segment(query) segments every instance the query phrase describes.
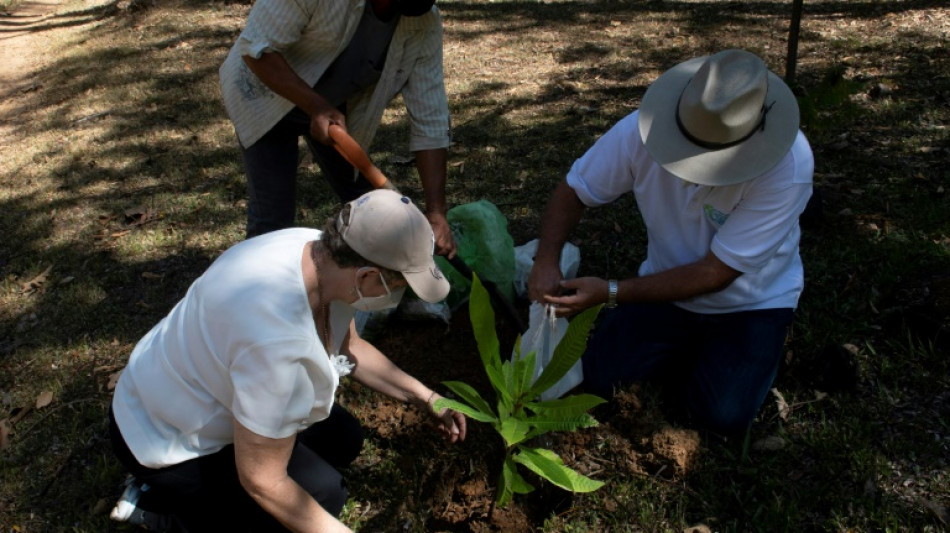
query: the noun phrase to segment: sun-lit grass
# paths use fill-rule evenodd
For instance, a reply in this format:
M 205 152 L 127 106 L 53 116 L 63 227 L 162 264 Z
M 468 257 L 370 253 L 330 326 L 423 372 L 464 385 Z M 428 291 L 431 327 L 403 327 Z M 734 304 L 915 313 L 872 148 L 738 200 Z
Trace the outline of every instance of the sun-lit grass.
M 770 396 L 749 436 L 749 445 L 706 438 L 691 471 L 674 474 L 650 450 L 651 431 L 664 424 L 659 398 L 645 390 L 642 426 L 620 430 L 606 422 L 591 439 L 589 454 L 601 463 L 608 489 L 580 497 L 558 513 L 532 518 L 534 531 L 679 531 L 701 523 L 716 531 L 947 531 L 950 502 L 950 403 L 947 354 L 950 293 L 950 175 L 947 169 L 950 10 L 936 3 L 889 1 L 857 3 L 822 0 L 807 3 L 796 83 L 805 129 L 816 155 L 816 182 L 823 201 L 823 217 L 802 235 L 807 287 L 788 343 L 788 357 L 775 385 L 792 409 L 783 416 Z M 245 185 L 234 133 L 221 105 L 216 73 L 251 4 L 214 1 L 209 3 L 72 0 L 58 6 L 55 19 L 33 28 L 37 88 L 4 96 L 0 141 L 0 414 L 12 429 L 8 446 L 0 452 L 0 531 L 124 531 L 106 518 L 124 476 L 110 452 L 105 423 L 111 381 L 135 344 L 222 250 L 243 238 Z M 487 198 L 505 214 L 516 245 L 535 237 L 548 194 L 578 156 L 613 124 L 635 108 L 651 80 L 676 62 L 729 46 L 757 51 L 778 74 L 784 69 L 788 2 L 510 2 L 439 0 L 445 21 L 445 71 L 454 131 L 446 196 L 453 205 Z M 353 472 L 345 517 L 354 526 L 421 532 L 452 495 L 447 482 L 490 478 L 473 456 L 487 452 L 476 435 L 463 447 L 407 446 L 419 433 L 388 437 L 373 432 Z M 614 208 L 589 210 L 574 236 L 582 254 L 581 274 L 631 276 L 643 255 L 644 232 L 632 198 L 622 198 Z M 422 198 L 414 168 L 393 162 L 406 154 L 406 114 L 397 104 L 387 112 L 372 150 L 372 158 L 407 194 Z M 298 222 L 318 227 L 337 205 L 317 170 L 302 168 Z M 346 402 L 358 415 L 371 415 L 380 398 L 355 386 L 346 390 Z M 448 338 L 445 357 L 464 352 L 474 339 L 436 326 L 426 334 Z M 768 452 L 754 446 L 764 437 L 781 437 L 784 448 Z M 414 346 L 396 347 L 401 362 L 412 362 Z M 35 407 L 43 393 L 53 393 L 50 405 Z M 11 9 L 11 0 L 0 0 L 0 13 Z

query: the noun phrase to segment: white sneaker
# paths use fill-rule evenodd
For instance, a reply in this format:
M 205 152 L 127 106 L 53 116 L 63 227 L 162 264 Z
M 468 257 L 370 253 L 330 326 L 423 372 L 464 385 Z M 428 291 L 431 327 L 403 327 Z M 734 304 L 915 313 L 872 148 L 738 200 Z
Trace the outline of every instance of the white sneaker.
M 155 532 L 164 532 L 172 530 L 174 522 L 170 516 L 142 509 L 138 505 L 143 494 L 149 490 L 149 485 L 131 477 L 127 482 L 125 490 L 110 514 L 110 518 L 116 521 L 125 522 L 133 525 L 137 525 L 147 530 Z
M 128 521 L 137 508 L 137 504 L 143 491 L 138 480 L 131 477 L 126 480 L 126 487 L 117 503 L 110 513 L 110 518 L 121 522 Z M 147 484 L 143 484 L 144 490 L 147 490 Z

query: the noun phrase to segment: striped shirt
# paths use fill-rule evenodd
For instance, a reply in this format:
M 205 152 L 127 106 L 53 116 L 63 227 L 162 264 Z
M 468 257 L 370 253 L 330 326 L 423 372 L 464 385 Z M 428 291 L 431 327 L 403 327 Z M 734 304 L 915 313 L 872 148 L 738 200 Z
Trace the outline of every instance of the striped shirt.
M 294 107 L 293 103 L 273 92 L 251 72 L 242 56 L 258 58 L 265 52 L 279 52 L 305 82 L 313 86 L 354 36 L 367 0 L 258 0 L 252 8 L 246 25 L 219 71 L 223 102 L 243 147 L 250 147 Z M 347 130 L 361 146 L 370 146 L 387 105 L 398 94 L 402 95 L 410 121 L 410 151 L 445 148 L 450 145 L 450 123 L 443 77 L 442 53 L 442 23 L 437 8 L 433 6 L 430 12 L 419 17 L 401 17 L 392 39 L 380 79 L 375 85 L 353 95 L 347 102 Z

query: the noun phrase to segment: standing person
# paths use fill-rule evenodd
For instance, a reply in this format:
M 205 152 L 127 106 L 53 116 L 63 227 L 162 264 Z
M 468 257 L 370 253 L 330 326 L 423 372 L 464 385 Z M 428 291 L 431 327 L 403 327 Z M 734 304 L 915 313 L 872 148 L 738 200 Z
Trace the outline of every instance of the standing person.
M 776 375 L 786 334 L 803 287 L 803 268 L 799 253 L 799 218 L 812 192 L 813 156 L 807 140 L 799 129 L 799 111 L 793 93 L 757 56 L 741 50 L 729 50 L 683 62 L 663 73 L 648 89 L 638 110 L 620 121 L 577 160 L 551 197 L 542 225 L 539 249 L 529 281 L 530 298 L 554 304 L 559 315 L 569 315 L 603 302 L 608 309 L 583 354 L 584 386 L 592 393 L 609 396 L 617 386 L 662 377 L 679 386 L 672 396 L 681 400 L 696 423 L 721 434 L 743 432 L 754 418 Z M 618 280 L 587 277 L 563 281 L 558 267 L 559 252 L 586 208 L 607 204 L 632 191 L 647 232 L 647 253 L 636 277 Z
M 445 191 L 447 148 L 450 144 L 450 120 L 443 78 L 441 18 L 433 0 L 257 0 L 241 33 L 220 69 L 220 83 L 225 106 L 236 131 L 245 163 L 248 184 L 247 237 L 294 225 L 299 136 L 304 136 L 319 167 L 341 201 L 346 202 L 373 188 L 331 145 L 327 129 L 332 124 L 342 125 L 362 147 L 369 148 L 388 103 L 400 93 L 410 117 L 410 145 L 424 190 L 427 217 L 435 233 L 437 254 L 453 256 L 456 249 L 446 218 Z
M 426 218 L 409 199 L 387 189 L 368 193 L 349 204 L 320 231 L 306 228 L 283 229 L 241 242 L 223 253 L 193 284 L 171 312 L 138 342 L 118 382 L 110 411 L 110 430 L 115 453 L 134 478 L 112 516 L 161 531 L 171 523 L 193 533 L 225 531 L 349 531 L 338 519 L 347 495 L 339 469 L 349 464 L 360 452 L 363 440 L 359 422 L 334 400 L 341 377 L 348 375 L 372 389 L 427 411 L 443 436 L 453 442 L 466 438 L 466 421 L 462 415 L 451 410 L 434 411 L 433 405 L 441 396 L 401 370 L 356 332 L 352 318 L 355 311 L 394 308 L 408 285 L 425 301 L 439 301 L 450 287 L 433 262 L 433 234 Z

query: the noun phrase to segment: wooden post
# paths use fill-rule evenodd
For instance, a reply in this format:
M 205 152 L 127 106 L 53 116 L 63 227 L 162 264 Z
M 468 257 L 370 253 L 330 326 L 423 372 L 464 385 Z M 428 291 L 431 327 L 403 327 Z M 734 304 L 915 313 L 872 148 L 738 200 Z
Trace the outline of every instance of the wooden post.
M 803 14 L 803 0 L 793 0 L 792 18 L 790 22 L 785 74 L 785 81 L 791 87 L 794 83 L 796 72 L 798 45 L 802 14 Z

